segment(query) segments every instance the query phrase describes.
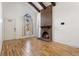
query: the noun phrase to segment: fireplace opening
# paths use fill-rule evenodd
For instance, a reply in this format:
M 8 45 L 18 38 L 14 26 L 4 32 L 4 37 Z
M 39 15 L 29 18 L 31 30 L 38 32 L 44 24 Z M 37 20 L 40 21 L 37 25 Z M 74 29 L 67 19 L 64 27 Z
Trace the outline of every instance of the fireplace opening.
M 43 31 L 42 38 L 47 39 L 49 39 L 49 34 L 45 31 L 44 33 Z

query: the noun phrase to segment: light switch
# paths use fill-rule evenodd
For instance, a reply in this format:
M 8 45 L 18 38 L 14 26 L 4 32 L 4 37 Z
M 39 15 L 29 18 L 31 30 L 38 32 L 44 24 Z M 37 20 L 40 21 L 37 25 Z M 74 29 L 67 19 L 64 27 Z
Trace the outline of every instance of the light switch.
M 64 25 L 64 22 L 61 22 L 61 25 Z

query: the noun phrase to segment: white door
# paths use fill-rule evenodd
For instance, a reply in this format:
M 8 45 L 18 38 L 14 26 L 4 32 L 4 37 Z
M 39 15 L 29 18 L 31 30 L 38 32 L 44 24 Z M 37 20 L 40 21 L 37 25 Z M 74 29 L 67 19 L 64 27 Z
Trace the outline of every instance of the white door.
M 5 40 L 17 39 L 16 38 L 16 20 L 14 19 L 6 19 L 5 22 Z

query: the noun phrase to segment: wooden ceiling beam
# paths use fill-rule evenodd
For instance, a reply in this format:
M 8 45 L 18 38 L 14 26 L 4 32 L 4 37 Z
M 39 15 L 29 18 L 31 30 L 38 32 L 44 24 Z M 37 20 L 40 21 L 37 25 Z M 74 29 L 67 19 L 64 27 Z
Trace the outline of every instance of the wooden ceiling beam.
M 46 9 L 46 6 L 41 2 L 37 2 L 45 9 Z
M 39 13 L 40 11 L 32 2 L 28 2 L 31 6 L 35 8 Z
M 56 3 L 55 2 L 51 2 L 52 5 L 55 6 L 56 6 Z

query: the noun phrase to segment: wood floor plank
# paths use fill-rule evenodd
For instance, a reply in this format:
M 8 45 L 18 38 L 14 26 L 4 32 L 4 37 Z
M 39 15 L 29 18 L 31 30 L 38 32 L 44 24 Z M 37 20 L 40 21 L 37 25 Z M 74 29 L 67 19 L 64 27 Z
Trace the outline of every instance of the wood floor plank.
M 3 44 L 1 54 L 3 56 L 79 56 L 79 49 L 77 48 L 76 48 L 62 44 L 55 42 L 46 42 L 38 39 L 34 37 L 32 38 L 23 39 L 13 40 L 7 40 L 3 42 Z

